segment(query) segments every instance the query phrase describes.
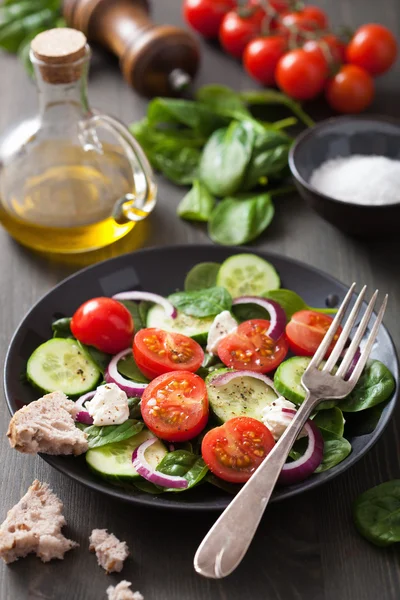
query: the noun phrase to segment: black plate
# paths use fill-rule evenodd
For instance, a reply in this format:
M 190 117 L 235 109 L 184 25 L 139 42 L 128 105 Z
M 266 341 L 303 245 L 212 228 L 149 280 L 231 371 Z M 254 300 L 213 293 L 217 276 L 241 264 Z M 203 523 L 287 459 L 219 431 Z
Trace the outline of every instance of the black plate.
M 98 296 L 110 296 L 120 291 L 138 288 L 166 295 L 183 286 L 185 276 L 189 269 L 198 262 L 209 261 L 221 262 L 232 254 L 241 253 L 244 249 L 191 245 L 143 250 L 100 263 L 83 270 L 65 280 L 48 293 L 31 309 L 18 328 L 12 340 L 6 357 L 4 382 L 7 404 L 12 414 L 23 405 L 37 398 L 39 394 L 22 380 L 21 375 L 25 370 L 27 359 L 37 346 L 51 337 L 51 323 L 55 318 L 72 315 L 79 305 L 90 298 Z M 222 510 L 229 503 L 231 496 L 207 483 L 184 493 L 172 493 L 156 496 L 114 486 L 94 476 L 86 466 L 85 457 L 63 457 L 41 456 L 53 467 L 82 484 L 111 496 L 134 503 L 156 507 L 191 510 Z M 273 263 L 281 277 L 283 287 L 297 291 L 310 306 L 325 306 L 325 300 L 331 294 L 337 294 L 341 302 L 347 289 L 344 285 L 328 275 L 295 260 L 264 252 L 258 254 Z M 369 450 L 381 435 L 394 409 L 396 398 L 395 393 L 383 410 L 378 423 L 373 432 L 365 435 L 350 437 L 353 450 L 350 456 L 335 468 L 321 474 L 314 475 L 302 483 L 288 487 L 278 489 L 271 498 L 275 501 L 290 497 L 315 487 L 334 478 L 354 464 Z M 399 371 L 395 348 L 387 329 L 381 327 L 373 355 L 385 363 L 394 375 L 398 389 Z M 360 412 L 360 422 L 364 418 Z

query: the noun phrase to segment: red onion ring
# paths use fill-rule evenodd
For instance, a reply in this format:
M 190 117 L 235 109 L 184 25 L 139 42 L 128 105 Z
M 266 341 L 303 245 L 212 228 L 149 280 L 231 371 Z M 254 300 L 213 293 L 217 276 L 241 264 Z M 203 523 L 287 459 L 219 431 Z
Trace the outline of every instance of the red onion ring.
M 270 325 L 268 330 L 266 333 L 272 340 L 277 341 L 285 331 L 286 323 L 286 315 L 282 307 L 275 301 L 256 296 L 243 296 L 233 300 L 233 305 L 246 304 L 252 303 L 260 306 L 266 310 L 270 316 Z
M 188 482 L 185 478 L 178 476 L 172 476 L 166 475 L 153 469 L 144 456 L 147 448 L 157 441 L 156 437 L 147 440 L 137 447 L 132 454 L 132 462 L 135 469 L 142 477 L 156 485 L 164 487 L 182 489 L 188 487 Z
M 93 419 L 89 413 L 90 412 L 85 411 L 81 411 L 75 416 L 75 421 L 85 424 L 90 425 L 94 424 L 93 423 Z
M 119 360 L 127 355 L 132 353 L 132 348 L 125 349 L 112 358 L 104 374 L 104 378 L 107 383 L 114 383 L 130 397 L 141 397 L 145 388 L 147 387 L 148 383 L 137 383 L 122 376 L 119 372 L 117 367 Z
M 79 397 L 77 401 L 75 402 L 75 406 L 76 406 L 82 409 L 83 412 L 85 409 L 84 404 L 89 400 L 95 395 L 96 391 L 97 390 L 93 390 L 93 391 L 87 393 Z
M 264 382 L 264 383 L 273 389 L 275 393 L 279 396 L 279 394 L 275 388 L 272 380 L 264 374 L 249 370 L 237 370 L 235 371 L 228 371 L 217 376 L 211 381 L 212 385 L 219 387 L 220 386 L 229 384 L 233 380 L 240 377 L 252 377 Z
M 136 291 L 128 291 L 119 293 L 113 296 L 113 299 L 118 300 L 148 301 L 157 304 L 161 305 L 164 309 L 166 313 L 170 318 L 175 319 L 177 315 L 177 310 L 169 300 L 160 295 L 148 292 Z
M 348 380 L 351 376 L 354 370 L 361 355 L 361 352 L 360 347 L 358 347 L 351 362 L 348 370 L 344 378 L 346 380 Z
M 306 451 L 303 456 L 296 460 L 285 464 L 278 478 L 278 482 L 283 485 L 289 485 L 297 483 L 307 478 L 314 473 L 316 469 L 321 463 L 323 459 L 324 441 L 321 433 L 315 424 L 310 419 L 305 422 L 304 428 L 308 435 L 308 446 Z M 286 413 L 290 421 L 296 413 L 294 409 L 283 408 L 282 412 Z

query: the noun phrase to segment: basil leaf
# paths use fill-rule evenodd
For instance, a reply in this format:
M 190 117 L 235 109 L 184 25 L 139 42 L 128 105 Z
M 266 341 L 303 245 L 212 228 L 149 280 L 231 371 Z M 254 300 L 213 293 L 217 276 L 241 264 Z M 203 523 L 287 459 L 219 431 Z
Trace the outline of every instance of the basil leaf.
M 141 398 L 135 398 L 128 398 L 129 416 L 130 419 L 140 419 L 141 417 L 141 410 L 140 406 Z
M 198 317 L 207 317 L 214 316 L 225 310 L 230 310 L 232 303 L 232 299 L 228 291 L 222 287 L 215 287 L 196 291 L 178 292 L 170 295 L 169 299 L 176 308 L 189 316 Z
M 151 125 L 163 123 L 181 124 L 186 126 L 200 134 L 208 137 L 213 132 L 226 124 L 227 120 L 208 107 L 198 102 L 183 99 L 163 98 L 155 98 L 149 104 L 147 114 L 148 121 Z
M 61 318 L 53 322 L 52 325 L 53 337 L 60 338 L 68 338 L 73 337 L 70 326 L 72 319 L 67 317 L 65 318 Z
M 206 185 L 210 192 L 216 196 L 225 196 L 233 194 L 240 188 L 246 168 L 251 156 L 253 143 L 255 134 L 254 129 L 249 122 L 238 122 L 234 121 L 226 128 L 215 131 L 208 141 L 203 150 L 199 169 L 201 181 Z
M 212 287 L 216 285 L 217 276 L 220 268 L 220 264 L 212 262 L 206 262 L 202 263 L 199 263 L 192 268 L 188 273 L 185 279 L 184 287 L 185 291 L 203 290 Z
M 199 180 L 195 179 L 193 182 L 193 187 L 184 197 L 178 206 L 177 211 L 178 216 L 187 220 L 208 222 L 216 203 L 215 198 L 211 195 L 207 189 Z
M 96 448 L 112 443 L 120 442 L 136 435 L 143 429 L 145 423 L 133 419 L 129 419 L 122 424 L 116 425 L 97 426 L 92 425 L 85 428 L 84 431 L 88 437 L 88 443 L 89 449 Z
M 164 142 L 159 144 L 154 147 L 151 154 L 152 158 L 152 163 L 155 168 L 160 171 L 171 181 L 178 185 L 187 185 L 192 183 L 198 176 L 198 169 L 201 157 L 201 151 L 196 148 L 183 146 L 181 141 L 175 142 Z
M 382 362 L 375 360 L 368 362 L 361 376 L 353 390 L 349 395 L 338 404 L 343 412 L 358 412 L 370 408 L 387 400 L 392 394 L 395 388 L 395 382 L 393 377 L 388 368 Z
M 345 422 L 342 411 L 338 407 L 334 407 L 329 409 L 320 411 L 317 413 L 313 419 L 314 424 L 316 424 L 320 429 L 334 434 L 337 436 L 342 437 L 344 432 L 344 426 Z
M 274 207 L 270 198 L 269 194 L 265 193 L 243 199 L 227 198 L 221 201 L 213 212 L 209 222 L 208 231 L 211 238 L 214 242 L 224 245 L 241 245 L 250 242 L 259 236 L 269 225 L 274 215 Z
M 167 454 L 157 467 L 157 471 L 168 475 L 184 477 L 188 482 L 188 488 L 166 488 L 165 491 L 176 492 L 184 491 L 198 485 L 208 472 L 208 468 L 201 456 L 199 456 L 185 450 L 177 450 Z
M 99 350 L 92 346 L 86 345 L 78 341 L 78 345 L 83 349 L 83 351 L 87 353 L 91 359 L 103 375 L 111 359 L 111 355 L 105 353 Z
M 298 294 L 291 290 L 285 289 L 278 289 L 267 292 L 264 296 L 269 299 L 274 300 L 282 307 L 286 314 L 288 322 L 295 313 L 301 310 L 311 310 L 327 314 L 335 314 L 338 309 L 313 308 L 308 306 L 302 298 Z
M 350 442 L 344 438 L 321 428 L 321 432 L 324 439 L 324 446 L 323 461 L 316 470 L 315 473 L 320 473 L 332 468 L 343 461 L 351 453 L 352 449 Z
M 196 99 L 218 113 L 239 120 L 243 118 L 248 119 L 252 118 L 251 114 L 247 108 L 245 103 L 237 92 L 228 87 L 216 84 L 209 84 L 201 87 L 196 94 Z
M 240 96 L 242 100 L 251 105 L 260 104 L 265 105 L 274 104 L 283 105 L 293 112 L 307 127 L 311 127 L 315 125 L 314 121 L 304 111 L 299 103 L 284 94 L 272 89 L 266 89 L 264 90 L 252 90 L 240 92 Z
M 117 365 L 117 368 L 120 374 L 129 379 L 135 382 L 140 383 L 148 383 L 149 381 L 143 374 L 138 367 L 134 359 L 133 355 L 130 354 L 120 359 Z
M 400 479 L 389 481 L 386 482 L 366 491 L 358 497 L 354 504 L 353 511 L 354 519 L 356 527 L 360 534 L 368 540 L 378 546 L 387 546 L 393 543 L 400 541 Z

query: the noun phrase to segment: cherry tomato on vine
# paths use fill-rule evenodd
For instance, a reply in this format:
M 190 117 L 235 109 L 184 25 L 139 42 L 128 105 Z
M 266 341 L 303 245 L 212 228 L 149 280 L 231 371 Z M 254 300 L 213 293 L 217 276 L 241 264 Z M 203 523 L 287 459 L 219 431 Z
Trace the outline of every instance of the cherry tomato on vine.
M 205 37 L 210 38 L 218 38 L 219 28 L 226 13 L 233 9 L 237 3 L 233 0 L 184 0 L 183 7 L 183 14 L 185 19 L 190 26 Z
M 309 6 L 304 7 L 301 13 L 304 18 L 309 21 L 316 24 L 318 29 L 324 30 L 328 28 L 328 19 L 327 15 L 323 10 L 316 6 Z
M 374 83 L 370 74 L 365 70 L 355 65 L 347 64 L 342 66 L 339 72 L 331 79 L 327 82 L 326 89 L 326 98 L 330 106 L 339 113 L 359 113 L 366 109 L 372 102 L 374 95 Z
M 290 0 L 269 0 L 269 4 L 273 9 L 279 13 L 287 12 L 290 8 Z
M 275 72 L 278 61 L 283 55 L 287 48 L 287 44 L 285 38 L 278 36 L 271 36 L 267 37 L 258 37 L 251 41 L 246 47 L 243 57 L 243 63 L 246 70 L 253 78 L 265 85 L 270 86 L 275 85 Z
M 230 54 L 237 58 L 241 58 L 247 44 L 260 33 L 262 22 L 265 17 L 264 11 L 255 6 L 250 6 L 236 11 L 232 11 L 227 13 L 222 21 L 219 33 L 219 37 L 222 47 Z
M 278 62 L 275 75 L 278 86 L 286 94 L 298 100 L 307 100 L 316 97 L 323 89 L 327 77 L 326 65 L 319 59 L 307 53 L 302 49 L 296 49 L 285 54 Z
M 398 47 L 397 42 L 392 32 L 385 27 L 379 24 L 367 24 L 359 28 L 348 45 L 347 50 L 347 61 L 364 69 L 372 75 L 379 75 L 387 71 L 394 63 L 396 59 Z
M 338 38 L 333 34 L 328 34 L 316 40 L 309 40 L 304 44 L 303 49 L 304 51 L 325 62 L 325 63 L 328 68 L 345 62 L 346 54 L 346 45 Z

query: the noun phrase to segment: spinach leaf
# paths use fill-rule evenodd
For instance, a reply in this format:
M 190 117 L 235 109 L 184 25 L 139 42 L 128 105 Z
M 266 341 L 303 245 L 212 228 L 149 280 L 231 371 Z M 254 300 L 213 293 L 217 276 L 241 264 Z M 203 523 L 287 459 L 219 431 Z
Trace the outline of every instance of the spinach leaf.
M 141 329 L 146 328 L 146 321 L 142 319 L 140 308 L 141 303 L 133 301 L 125 300 L 119 300 L 119 302 L 125 306 L 131 314 L 134 324 L 134 329 L 135 333 Z
M 355 502 L 353 508 L 354 521 L 357 529 L 361 535 L 374 544 L 380 546 L 387 546 L 393 543 L 400 541 L 400 480 L 396 479 L 379 485 L 368 490 L 359 496 Z
M 216 84 L 209 84 L 201 87 L 197 92 L 196 97 L 201 103 L 206 105 L 211 109 L 220 114 L 238 120 L 243 119 L 251 119 L 252 115 L 247 108 L 245 103 L 241 98 L 239 93 L 228 87 Z
M 208 141 L 203 150 L 199 168 L 200 179 L 214 196 L 225 196 L 233 194 L 240 188 L 246 168 L 251 156 L 255 133 L 251 124 L 247 122 L 238 122 L 234 121 L 228 127 L 215 131 Z
M 141 410 L 140 406 L 141 398 L 137 398 L 136 397 L 132 398 L 128 398 L 129 415 L 130 419 L 140 419 L 141 417 Z
M 133 355 L 129 354 L 119 360 L 117 367 L 120 374 L 129 379 L 135 382 L 140 383 L 148 383 L 149 381 L 143 374 L 138 367 L 134 359 Z
M 70 326 L 72 319 L 70 318 L 60 318 L 52 323 L 53 337 L 60 338 L 68 338 L 73 337 Z
M 132 123 L 129 127 L 132 134 L 141 145 L 152 165 L 156 168 L 156 158 L 153 159 L 154 149 L 163 145 L 170 146 L 191 147 L 201 149 L 207 141 L 207 137 L 201 136 L 191 129 L 183 129 L 179 126 L 175 127 L 159 128 L 150 124 L 146 117 L 140 121 Z
M 208 222 L 216 203 L 215 199 L 206 188 L 199 180 L 195 179 L 193 182 L 193 187 L 184 197 L 178 206 L 177 211 L 178 216 L 187 220 Z
M 220 202 L 212 213 L 208 228 L 209 235 L 214 242 L 224 245 L 241 245 L 250 242 L 259 236 L 269 225 L 274 215 L 274 207 L 268 193 L 261 194 L 250 196 L 244 199 L 226 198 Z
M 395 382 L 393 377 L 389 370 L 384 364 L 377 360 L 373 360 L 368 362 L 360 378 L 352 392 L 338 404 L 343 412 L 356 412 L 370 408 L 387 400 L 392 394 L 395 388 Z
M 169 299 L 176 308 L 186 314 L 195 317 L 207 317 L 214 316 L 225 310 L 230 310 L 232 303 L 232 299 L 228 291 L 222 287 L 214 287 L 196 291 L 177 292 L 169 296 Z
M 380 420 L 382 413 L 388 402 L 388 401 L 385 402 L 365 410 L 364 409 L 360 415 L 358 412 L 350 413 L 346 413 L 346 423 L 345 425 L 346 437 L 349 437 L 366 435 L 373 432 L 376 428 Z
M 344 424 L 345 422 L 342 411 L 337 407 L 334 407 L 329 409 L 320 411 L 314 417 L 313 421 L 320 429 L 334 434 L 337 436 L 342 437 L 344 432 Z
M 248 303 L 250 304 L 242 304 L 236 305 L 232 307 L 232 311 L 235 317 L 241 322 L 253 319 L 265 319 L 269 320 L 269 314 L 265 309 L 258 305 Z
M 343 461 L 351 453 L 352 449 L 350 442 L 344 438 L 324 429 L 320 429 L 324 440 L 324 449 L 323 460 L 315 472 L 318 473 L 326 471 L 332 468 Z
M 112 443 L 120 442 L 134 436 L 142 430 L 144 426 L 144 422 L 130 419 L 121 424 L 115 425 L 97 426 L 93 425 L 83 428 L 88 437 L 88 445 L 90 449 L 100 447 Z
M 188 482 L 188 488 L 166 488 L 165 491 L 178 492 L 189 489 L 200 483 L 207 473 L 208 472 L 208 468 L 201 456 L 199 456 L 185 450 L 177 450 L 167 454 L 157 467 L 157 471 L 161 472 L 168 475 L 184 477 Z
M 211 373 L 218 369 L 225 368 L 224 364 L 220 362 L 218 357 L 205 351 L 202 365 L 196 373 L 198 375 L 204 379 Z
M 203 290 L 212 287 L 216 285 L 217 276 L 220 268 L 220 264 L 212 262 L 203 262 L 195 265 L 188 273 L 185 279 L 184 287 L 185 291 Z
M 9 20 L 0 27 L 0 47 L 9 52 L 13 53 L 17 53 L 21 45 L 27 37 L 34 33 L 38 33 L 44 30 L 55 26 L 59 14 L 59 10 L 54 10 L 42 4 L 39 10 L 35 10 L 30 14 L 26 14 L 20 18 Z
M 240 96 L 247 104 L 254 105 L 259 104 L 263 105 L 276 104 L 285 106 L 290 110 L 308 127 L 311 127 L 315 125 L 314 121 L 304 111 L 299 103 L 284 94 L 272 89 L 266 89 L 264 90 L 252 90 L 240 92 Z
M 282 132 L 270 129 L 257 134 L 255 139 L 251 158 L 247 168 L 244 180 L 242 185 L 242 189 L 249 190 L 262 183 L 266 184 L 271 176 L 277 177 L 286 175 L 286 168 L 288 164 L 288 155 L 291 142 L 290 138 Z
M 293 315 L 293 314 L 301 310 L 311 310 L 327 314 L 335 314 L 338 309 L 324 308 L 313 308 L 308 306 L 305 302 L 298 294 L 291 290 L 285 289 L 278 289 L 267 292 L 264 296 L 269 299 L 274 300 L 284 309 L 288 322 Z
M 148 121 L 151 125 L 163 123 L 169 123 L 185 125 L 196 132 L 207 137 L 217 129 L 226 125 L 227 119 L 222 116 L 217 114 L 207 106 L 199 102 L 181 99 L 165 98 L 155 98 L 149 104 L 147 114 Z
M 148 481 L 143 478 L 133 480 L 132 483 L 134 487 L 146 493 L 157 495 L 162 493 L 167 490 L 163 488 L 152 483 L 152 482 Z
M 179 140 L 175 142 L 166 142 L 156 145 L 153 149 L 151 154 L 152 158 L 152 163 L 155 168 L 160 171 L 171 181 L 178 185 L 187 185 L 192 183 L 198 176 L 198 170 L 201 157 L 201 151 L 196 148 L 184 146 Z
M 88 354 L 91 359 L 95 364 L 100 371 L 103 375 L 111 359 L 111 355 L 105 353 L 92 346 L 85 345 L 78 341 L 78 344 L 86 354 Z

